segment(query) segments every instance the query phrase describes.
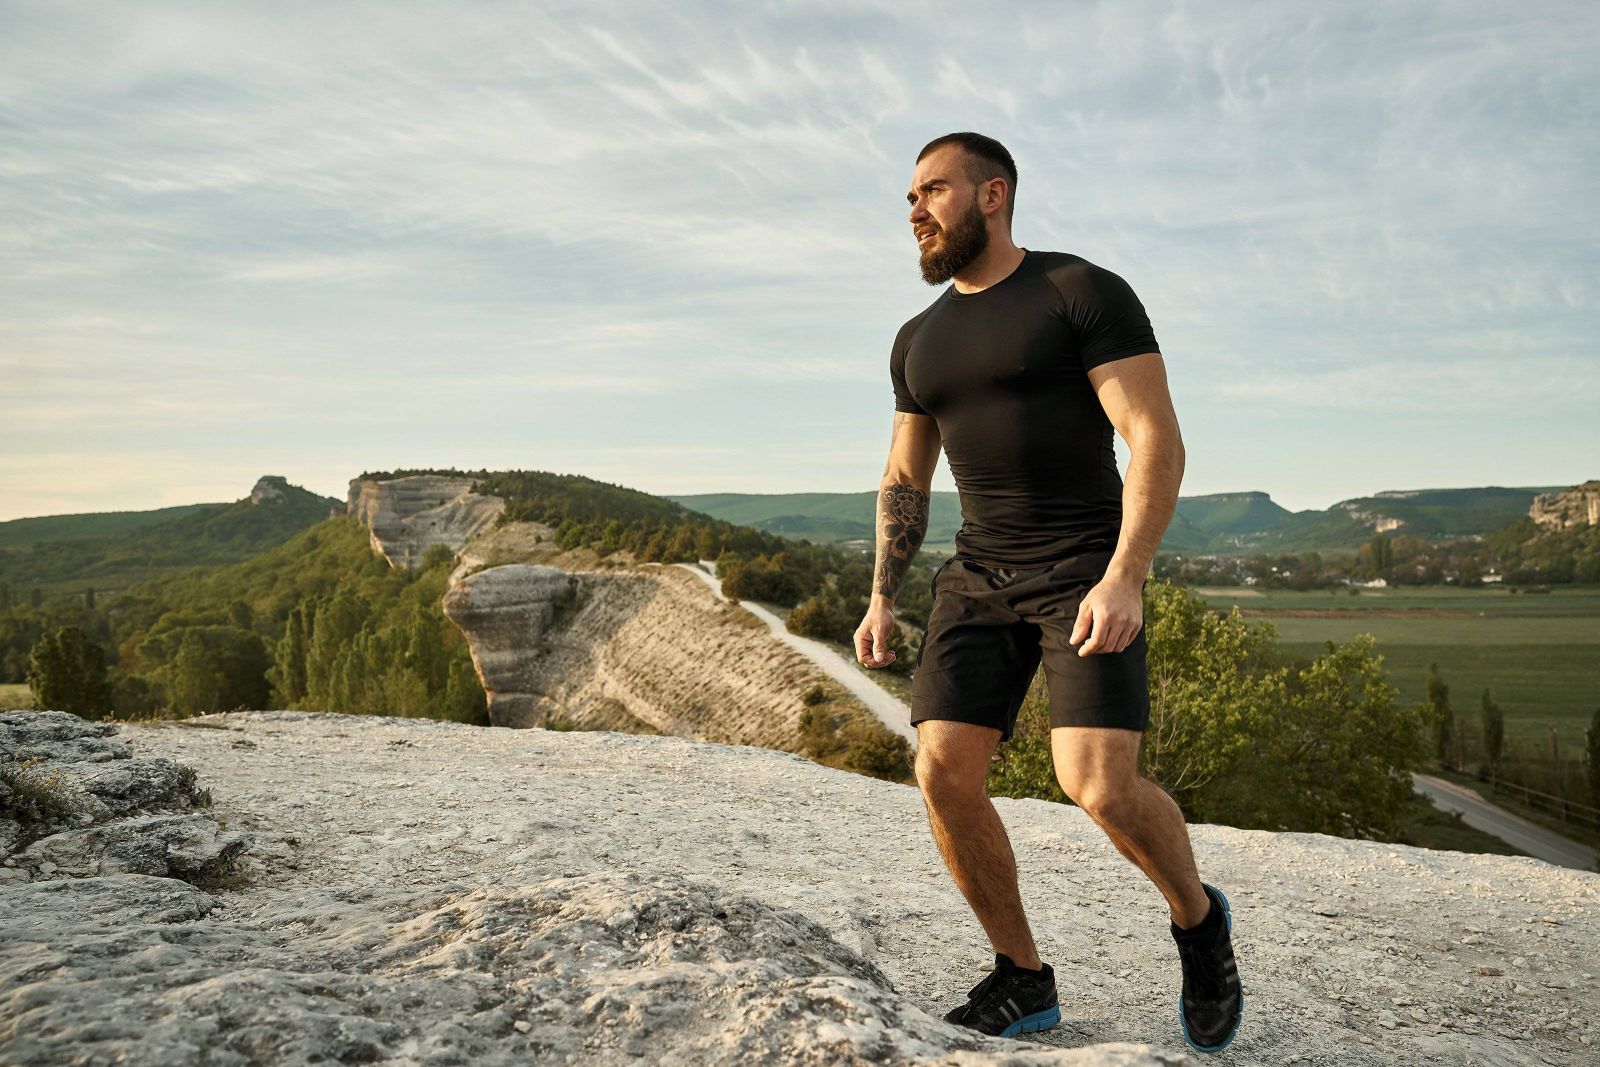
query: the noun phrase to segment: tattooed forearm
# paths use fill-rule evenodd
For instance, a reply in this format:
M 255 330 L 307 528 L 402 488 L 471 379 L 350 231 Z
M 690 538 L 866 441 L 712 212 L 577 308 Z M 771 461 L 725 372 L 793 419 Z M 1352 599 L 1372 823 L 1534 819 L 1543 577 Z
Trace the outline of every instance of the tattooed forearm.
M 882 486 L 877 511 L 877 551 L 873 591 L 892 601 L 897 596 L 909 567 L 925 536 L 929 514 L 929 494 L 913 485 L 901 483 Z

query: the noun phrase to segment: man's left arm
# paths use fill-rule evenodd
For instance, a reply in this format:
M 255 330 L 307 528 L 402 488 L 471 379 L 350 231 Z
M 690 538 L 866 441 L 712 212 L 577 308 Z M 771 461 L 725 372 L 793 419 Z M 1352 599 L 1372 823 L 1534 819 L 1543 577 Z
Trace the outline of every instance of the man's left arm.
M 1158 351 L 1115 359 L 1090 369 L 1087 375 L 1111 423 L 1128 443 L 1131 457 L 1124 481 L 1121 533 L 1104 579 L 1086 594 L 1070 639 L 1080 655 L 1122 651 L 1142 627 L 1142 588 L 1162 537 L 1174 514 L 1185 463 L 1185 452 L 1168 387 L 1163 358 Z

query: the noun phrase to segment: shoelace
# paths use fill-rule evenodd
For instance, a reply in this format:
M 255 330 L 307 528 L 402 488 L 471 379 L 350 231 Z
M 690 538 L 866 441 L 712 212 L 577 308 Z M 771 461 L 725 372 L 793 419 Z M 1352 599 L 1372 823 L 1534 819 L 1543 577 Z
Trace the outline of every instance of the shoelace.
M 1196 998 L 1216 1002 L 1223 1000 L 1229 992 L 1226 980 L 1210 951 L 1213 946 L 1198 943 L 1192 944 L 1179 943 L 1179 952 L 1185 966 L 1185 971 L 1192 979 Z

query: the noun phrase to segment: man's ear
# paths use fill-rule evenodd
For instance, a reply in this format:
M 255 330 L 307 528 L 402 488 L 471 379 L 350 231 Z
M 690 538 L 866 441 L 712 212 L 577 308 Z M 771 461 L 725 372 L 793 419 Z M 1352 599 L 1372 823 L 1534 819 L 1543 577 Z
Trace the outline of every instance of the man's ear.
M 1009 193 L 1008 184 L 1004 178 L 993 178 L 985 183 L 985 210 L 990 212 L 1000 209 Z

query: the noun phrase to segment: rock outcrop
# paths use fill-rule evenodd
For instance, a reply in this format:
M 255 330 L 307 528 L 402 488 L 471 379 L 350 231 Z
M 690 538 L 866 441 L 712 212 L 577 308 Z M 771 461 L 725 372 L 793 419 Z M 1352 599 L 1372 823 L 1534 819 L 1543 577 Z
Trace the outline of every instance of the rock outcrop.
M 113 723 L 91 722 L 61 711 L 12 711 L 0 716 L 0 885 L 54 877 L 79 877 L 128 872 L 204 883 L 233 871 L 237 859 L 252 843 L 251 835 L 223 830 L 210 813 L 194 810 L 210 804 L 209 793 L 197 787 L 193 769 L 167 759 L 135 759 L 128 744 L 109 739 L 116 729 Z
M 1019 1039 L 988 1039 L 940 1020 L 993 961 L 985 935 L 942 864 L 918 790 L 820 766 L 779 751 L 612 733 L 486 729 L 430 720 L 287 712 L 246 712 L 122 728 L 139 751 L 199 769 L 228 821 L 297 845 L 292 862 L 258 865 L 245 885 L 218 891 L 131 873 L 0 887 L 0 1063 L 25 1067 L 70 1063 L 173 1067 L 219 1064 L 611 1064 L 1100 1067 L 1186 1063 L 1175 1011 L 1181 977 L 1161 898 L 1078 807 L 996 797 L 1010 836 L 1034 933 L 1063 990 L 1061 1026 Z M 1304 1067 L 1409 1064 L 1590 1067 L 1600 1046 L 1600 982 L 1592 951 L 1600 938 L 1600 877 L 1531 860 L 1199 825 L 1190 828 L 1202 874 L 1228 891 L 1247 1005 L 1240 1035 L 1221 1063 Z
M 473 660 L 490 701 L 488 710 L 493 724 L 516 727 L 544 725 L 552 716 L 579 728 L 670 734 L 696 739 L 791 749 L 796 742 L 804 691 L 829 681 L 804 655 L 774 640 L 761 621 L 721 599 L 682 568 L 651 564 L 634 571 L 566 571 L 542 565 L 506 564 L 473 573 L 455 584 L 445 595 L 444 610 L 468 638 Z
M 499 497 L 471 493 L 472 478 L 435 475 L 419 475 L 388 480 L 352 479 L 349 488 L 347 511 L 370 530 L 373 549 L 398 568 L 412 569 L 431 546 L 444 543 L 456 554 L 473 536 L 497 519 L 506 503 Z
M 282 476 L 269 476 L 262 476 L 254 485 L 250 497 L 251 505 L 260 505 L 268 501 L 276 502 L 285 500 L 289 486 L 286 478 Z
M 1563 492 L 1535 495 L 1528 516 L 1539 525 L 1557 530 L 1576 527 L 1600 525 L 1600 480 L 1590 480 Z

